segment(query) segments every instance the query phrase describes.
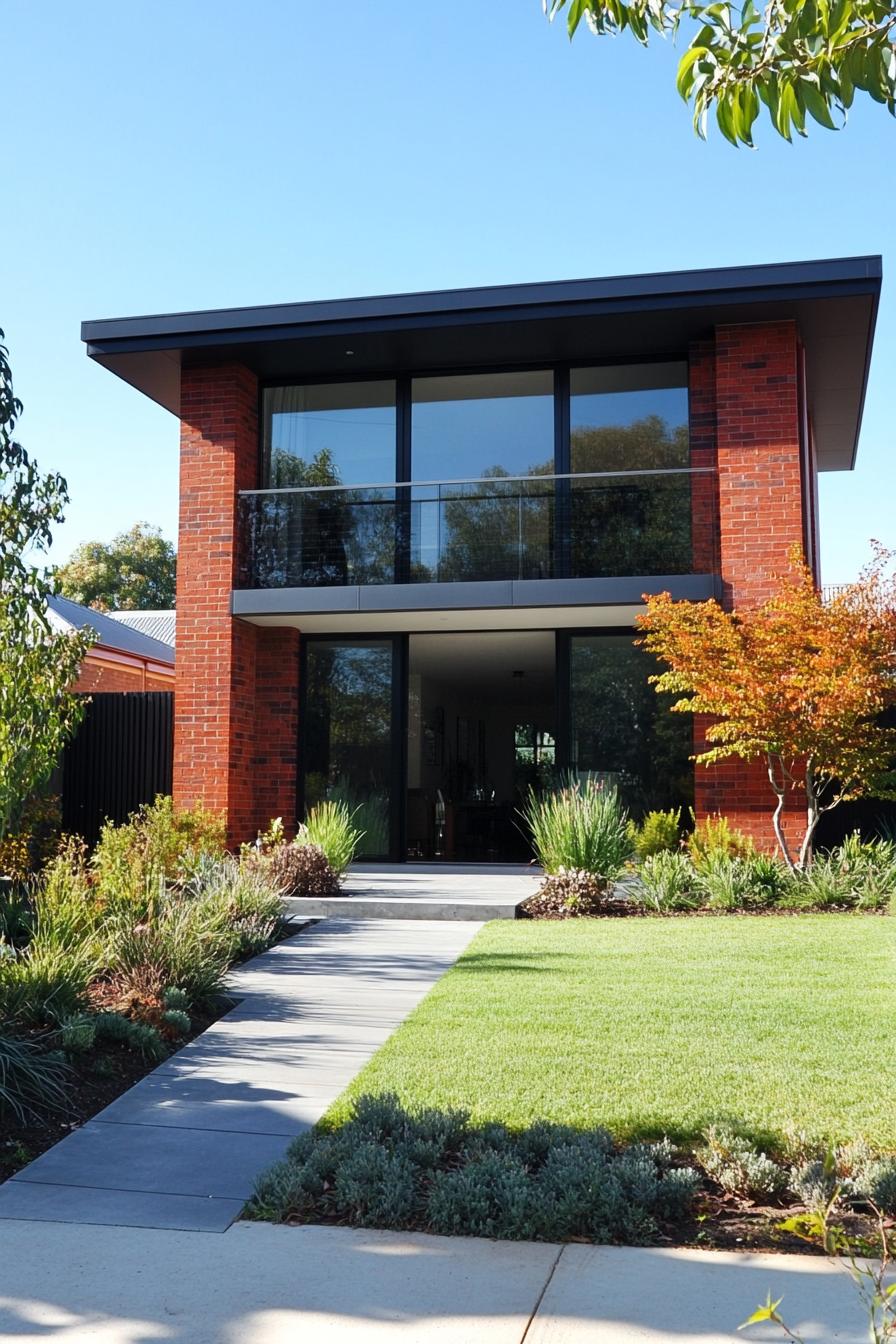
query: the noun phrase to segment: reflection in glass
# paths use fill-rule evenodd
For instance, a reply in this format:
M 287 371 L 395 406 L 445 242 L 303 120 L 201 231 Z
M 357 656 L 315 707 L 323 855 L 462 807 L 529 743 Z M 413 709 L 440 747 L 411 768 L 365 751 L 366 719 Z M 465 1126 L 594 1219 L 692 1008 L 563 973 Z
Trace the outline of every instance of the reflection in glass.
M 334 488 L 377 485 L 394 479 L 396 443 L 395 381 L 379 380 L 366 382 L 304 385 L 267 389 L 264 394 L 264 483 L 273 490 L 318 487 L 313 494 L 249 496 L 243 520 L 257 573 L 248 577 L 254 587 L 330 586 L 393 582 L 395 575 L 395 493 L 393 489 Z
M 647 678 L 658 670 L 655 660 L 626 635 L 572 636 L 570 649 L 571 767 L 581 775 L 594 774 L 615 785 L 627 806 L 637 816 L 654 809 L 691 806 L 693 798 L 693 770 L 688 759 L 692 751 L 692 723 L 689 716 L 670 712 L 670 698 L 659 696 Z
M 392 641 L 312 641 L 307 644 L 305 714 L 303 738 L 305 797 L 306 811 L 324 799 L 342 799 L 354 813 L 355 824 L 366 833 L 358 848 L 358 857 L 383 857 L 389 854 L 390 778 L 392 726 Z
M 419 482 L 473 480 L 481 483 L 435 489 L 417 485 L 412 491 L 411 536 L 411 579 L 416 581 L 543 577 L 551 563 L 547 544 L 535 555 L 539 538 L 546 544 L 553 488 L 544 485 L 531 489 L 506 480 L 507 476 L 545 476 L 553 472 L 554 453 L 553 374 L 549 371 L 444 376 L 412 380 L 412 479 Z
M 570 468 L 573 473 L 614 472 L 658 472 L 689 467 L 687 365 L 680 363 L 584 368 L 570 370 Z M 571 493 L 571 563 L 573 576 L 590 576 L 690 572 L 692 565 L 691 524 L 691 478 L 687 475 L 657 475 L 574 480 Z
M 395 480 L 396 442 L 396 388 L 393 380 L 375 380 L 355 383 L 312 384 L 266 389 L 264 394 L 263 483 L 270 488 L 379 484 Z

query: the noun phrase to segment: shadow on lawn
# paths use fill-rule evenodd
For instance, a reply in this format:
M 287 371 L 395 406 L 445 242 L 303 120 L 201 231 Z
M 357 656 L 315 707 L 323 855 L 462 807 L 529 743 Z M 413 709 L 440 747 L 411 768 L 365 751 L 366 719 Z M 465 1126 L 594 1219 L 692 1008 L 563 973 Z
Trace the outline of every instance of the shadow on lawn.
M 557 951 L 536 953 L 529 956 L 515 952 L 485 952 L 467 951 L 452 969 L 451 974 L 455 977 L 464 973 L 490 972 L 513 972 L 518 971 L 543 973 L 547 970 L 560 969 L 566 960 L 578 960 L 577 954 Z

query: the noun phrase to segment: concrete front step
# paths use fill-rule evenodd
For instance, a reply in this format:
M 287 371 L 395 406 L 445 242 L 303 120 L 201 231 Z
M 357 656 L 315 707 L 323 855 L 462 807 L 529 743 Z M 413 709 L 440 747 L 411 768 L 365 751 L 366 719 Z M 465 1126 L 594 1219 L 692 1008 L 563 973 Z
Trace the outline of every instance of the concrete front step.
M 294 897 L 285 901 L 288 917 L 298 920 L 325 918 L 359 918 L 370 919 L 484 921 L 499 919 L 516 919 L 518 907 L 525 898 L 505 900 L 426 899 L 417 897 L 369 897 L 346 895 L 328 898 Z
M 519 906 L 537 890 L 541 877 L 540 871 L 524 865 L 406 864 L 355 864 L 345 879 L 342 895 L 332 897 L 293 897 L 286 902 L 289 915 L 295 919 L 350 917 L 369 919 L 478 921 L 515 918 Z

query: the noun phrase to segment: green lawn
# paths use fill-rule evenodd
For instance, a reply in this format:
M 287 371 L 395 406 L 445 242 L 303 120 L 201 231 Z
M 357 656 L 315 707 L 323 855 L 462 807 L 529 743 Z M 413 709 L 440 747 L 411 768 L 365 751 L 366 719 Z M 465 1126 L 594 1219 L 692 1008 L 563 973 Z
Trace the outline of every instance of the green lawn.
M 347 1100 L 364 1092 L 395 1091 L 404 1103 L 466 1107 L 476 1119 L 496 1119 L 518 1127 L 538 1119 L 609 1128 L 620 1137 L 667 1134 L 684 1140 L 698 1134 L 712 1121 L 729 1120 L 766 1142 L 794 1125 L 816 1139 L 866 1138 L 879 1148 L 896 1151 L 896 919 L 850 915 L 793 917 L 643 918 L 557 922 L 492 922 L 481 931 L 465 954 L 371 1061 L 329 1114 L 334 1119 L 345 1114 Z

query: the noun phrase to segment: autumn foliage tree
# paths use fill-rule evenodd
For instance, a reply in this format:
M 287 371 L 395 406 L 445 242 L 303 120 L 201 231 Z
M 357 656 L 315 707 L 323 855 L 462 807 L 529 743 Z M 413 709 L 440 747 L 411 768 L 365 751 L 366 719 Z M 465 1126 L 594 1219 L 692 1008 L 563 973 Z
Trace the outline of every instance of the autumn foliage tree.
M 890 553 L 876 546 L 874 557 L 857 582 L 844 588 L 831 603 L 824 602 L 798 550 L 791 555 L 791 570 L 779 580 L 775 595 L 758 607 L 728 613 L 716 602 L 675 602 L 668 593 L 646 598 L 647 610 L 638 619 L 644 646 L 667 666 L 653 680 L 657 690 L 678 695 L 673 710 L 711 716 L 706 749 L 693 758 L 706 766 L 728 758 L 764 761 L 776 803 L 771 821 L 782 853 L 790 869 L 804 870 L 811 859 L 813 837 L 822 814 L 844 801 L 865 796 L 896 797 L 896 778 L 891 769 L 896 751 L 896 729 L 881 726 L 880 715 L 896 703 L 896 582 Z M 782 815 L 787 796 L 795 791 L 804 794 L 807 821 L 798 853 L 793 853 L 783 832 Z

